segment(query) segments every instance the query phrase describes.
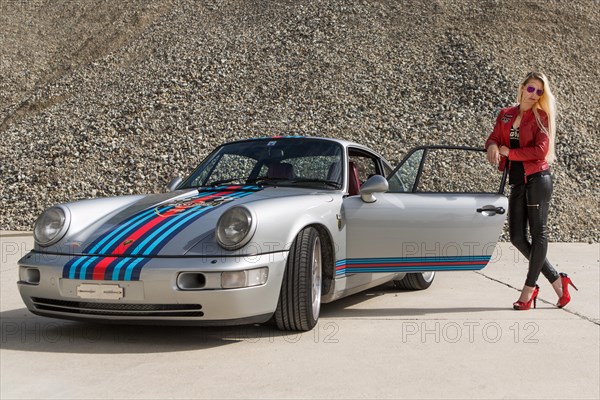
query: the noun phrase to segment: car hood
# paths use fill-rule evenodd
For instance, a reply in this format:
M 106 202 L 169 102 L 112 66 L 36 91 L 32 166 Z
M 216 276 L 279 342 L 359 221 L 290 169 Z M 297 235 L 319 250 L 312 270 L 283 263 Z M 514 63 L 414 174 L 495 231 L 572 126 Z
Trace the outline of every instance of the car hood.
M 205 188 L 198 190 L 181 190 L 170 193 L 145 196 L 105 214 L 77 232 L 70 233 L 50 251 L 73 254 L 123 257 L 181 256 L 186 254 L 196 243 L 213 235 L 218 218 L 228 209 L 234 206 L 263 199 L 306 195 L 310 193 L 308 189 L 262 187 L 254 186 L 224 186 L 215 188 Z M 80 220 L 90 214 L 94 214 L 95 204 L 73 203 L 66 205 L 71 211 L 73 221 Z

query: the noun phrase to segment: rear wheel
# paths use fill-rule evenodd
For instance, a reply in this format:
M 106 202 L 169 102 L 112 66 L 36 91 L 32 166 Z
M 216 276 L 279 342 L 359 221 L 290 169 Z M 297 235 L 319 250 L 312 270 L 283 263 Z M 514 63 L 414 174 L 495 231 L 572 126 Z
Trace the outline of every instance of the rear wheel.
M 426 289 L 430 287 L 435 277 L 435 271 L 428 271 L 430 272 L 414 273 L 409 273 L 405 275 L 405 277 L 400 280 L 394 280 L 393 282 L 395 287 L 399 289 L 414 290 L 422 290 Z
M 291 246 L 284 275 L 278 303 L 274 316 L 277 327 L 282 330 L 297 331 L 306 331 L 312 329 L 317 323 L 320 311 L 322 283 L 322 265 L 323 261 L 320 236 L 315 228 L 309 227 L 301 231 Z

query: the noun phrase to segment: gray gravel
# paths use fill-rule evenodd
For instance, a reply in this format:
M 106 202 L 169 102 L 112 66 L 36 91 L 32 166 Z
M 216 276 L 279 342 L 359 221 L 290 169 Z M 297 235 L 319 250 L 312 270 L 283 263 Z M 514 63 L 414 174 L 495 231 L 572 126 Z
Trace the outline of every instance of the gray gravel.
M 554 165 L 555 187 L 550 219 L 550 240 L 600 242 L 599 177 L 599 64 L 600 5 L 598 1 L 367 1 L 115 1 L 53 2 L 55 1 L 0 1 L 0 171 L 2 175 L 0 229 L 30 230 L 37 214 L 52 204 L 83 198 L 162 191 L 172 176 L 187 174 L 214 146 L 230 139 L 277 134 L 329 136 L 357 141 L 373 147 L 395 163 L 413 146 L 426 143 L 482 146 L 494 123 L 498 108 L 513 103 L 517 82 L 531 69 L 540 69 L 550 77 L 559 103 L 557 161 Z

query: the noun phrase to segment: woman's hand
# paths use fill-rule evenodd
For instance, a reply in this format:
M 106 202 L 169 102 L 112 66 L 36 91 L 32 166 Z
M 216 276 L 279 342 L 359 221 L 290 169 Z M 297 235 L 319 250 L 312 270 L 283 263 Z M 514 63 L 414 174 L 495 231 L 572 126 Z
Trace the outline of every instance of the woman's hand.
M 495 144 L 491 144 L 487 149 L 487 157 L 488 161 L 492 164 L 498 164 L 500 160 L 500 153 L 497 145 Z
M 509 156 L 510 149 L 509 148 L 505 146 L 501 146 L 499 150 L 500 155 L 507 157 Z

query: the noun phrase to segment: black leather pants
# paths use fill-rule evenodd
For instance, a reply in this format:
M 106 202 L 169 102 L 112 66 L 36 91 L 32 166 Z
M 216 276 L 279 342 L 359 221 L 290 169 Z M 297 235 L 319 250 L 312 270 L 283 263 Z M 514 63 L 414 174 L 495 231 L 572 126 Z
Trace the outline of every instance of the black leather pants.
M 551 284 L 560 276 L 546 258 L 548 244 L 547 221 L 549 204 L 552 192 L 552 178 L 549 171 L 543 171 L 527 177 L 527 182 L 511 185 L 511 191 L 509 199 L 509 232 L 512 244 L 529 260 L 529 269 L 525 285 L 534 287 L 541 271 Z M 531 236 L 531 242 L 529 242 L 527 235 L 527 223 Z

